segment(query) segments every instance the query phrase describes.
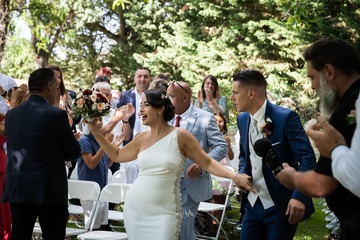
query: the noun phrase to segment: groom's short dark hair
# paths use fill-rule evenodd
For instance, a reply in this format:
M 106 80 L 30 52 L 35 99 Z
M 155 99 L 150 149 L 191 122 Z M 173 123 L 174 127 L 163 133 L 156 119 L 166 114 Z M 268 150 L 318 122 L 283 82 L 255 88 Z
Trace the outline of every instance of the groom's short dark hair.
M 246 69 L 236 73 L 233 77 L 233 81 L 238 81 L 245 85 L 250 85 L 260 87 L 267 86 L 267 82 L 265 78 L 261 72 L 257 70 L 253 69 Z

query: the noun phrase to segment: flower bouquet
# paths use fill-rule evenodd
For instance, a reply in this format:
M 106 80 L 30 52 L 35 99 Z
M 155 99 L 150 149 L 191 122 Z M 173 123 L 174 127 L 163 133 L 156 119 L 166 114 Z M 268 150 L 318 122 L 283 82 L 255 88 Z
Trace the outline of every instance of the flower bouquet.
M 73 113 L 76 117 L 80 117 L 81 116 L 88 122 L 92 122 L 95 117 L 100 117 L 104 116 L 108 114 L 110 110 L 110 106 L 109 101 L 103 94 L 99 92 L 95 92 L 87 89 L 87 90 L 82 91 L 82 90 L 77 94 L 75 99 L 74 100 L 73 109 Z

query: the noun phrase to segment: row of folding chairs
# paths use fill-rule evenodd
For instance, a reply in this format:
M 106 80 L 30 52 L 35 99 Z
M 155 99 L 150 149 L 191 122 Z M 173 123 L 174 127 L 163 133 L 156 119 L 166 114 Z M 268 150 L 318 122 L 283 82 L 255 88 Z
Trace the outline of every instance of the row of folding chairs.
M 101 190 L 99 186 L 96 182 L 70 179 L 68 181 L 68 189 L 69 199 L 75 199 L 93 201 L 93 204 L 87 221 L 83 221 L 83 225 L 79 224 L 74 228 L 66 227 L 66 236 L 77 236 L 77 239 L 82 240 L 88 240 L 92 239 L 103 240 L 127 240 L 127 234 L 122 232 L 100 231 L 92 231 L 95 223 L 95 219 L 98 213 L 99 202 L 109 202 L 117 204 L 121 203 L 125 201 L 126 194 L 129 189 L 131 184 L 111 182 Z M 69 204 L 69 215 L 77 217 L 82 216 L 84 220 L 83 210 L 84 211 L 82 207 L 78 205 Z M 123 221 L 123 213 L 118 210 L 109 210 L 109 221 Z M 39 224 L 35 224 L 33 232 L 33 239 L 41 239 L 41 229 Z
M 219 183 L 224 183 L 224 184 L 229 186 L 227 190 L 226 196 L 224 204 L 213 203 L 209 202 L 200 202 L 199 209 L 198 207 L 198 212 L 203 212 L 209 215 L 212 220 L 216 222 L 217 228 L 215 236 L 210 236 L 204 235 L 199 232 L 195 231 L 196 233 L 196 238 L 199 240 L 211 239 L 212 240 L 218 240 L 220 235 L 220 233 L 222 233 L 226 240 L 228 239 L 226 232 L 222 227 L 223 223 L 226 219 L 226 211 L 227 207 L 230 203 L 231 197 L 234 192 L 236 187 L 231 179 L 223 178 L 214 175 L 210 176 Z M 221 215 L 220 219 L 218 219 L 211 213 L 215 211 L 221 211 Z M 233 171 L 235 170 L 231 167 L 226 166 L 227 170 Z

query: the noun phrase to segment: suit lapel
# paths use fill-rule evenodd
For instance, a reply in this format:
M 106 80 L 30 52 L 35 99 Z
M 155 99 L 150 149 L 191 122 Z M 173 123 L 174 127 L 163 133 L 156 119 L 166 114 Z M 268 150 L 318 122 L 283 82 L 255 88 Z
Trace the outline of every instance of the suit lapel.
M 274 121 L 272 113 L 273 107 L 273 105 L 268 99 L 265 112 L 265 117 L 264 115 L 265 119 L 264 119 L 266 122 L 266 119 L 270 118 L 273 124 L 272 125 L 273 127 L 272 132 L 274 132 Z M 271 142 L 272 142 L 271 140 L 272 134 L 270 134 L 267 139 Z
M 187 122 L 186 129 L 190 132 L 192 132 L 193 127 L 194 127 L 198 117 L 198 113 L 195 111 L 191 111 L 191 113 L 189 115 L 187 120 L 185 121 Z
M 246 152 L 246 157 L 247 155 L 246 159 L 250 159 L 250 151 L 249 140 L 250 136 L 249 134 L 250 120 L 250 115 L 248 115 L 247 121 L 244 131 L 246 138 L 244 142 L 243 141 L 244 149 Z

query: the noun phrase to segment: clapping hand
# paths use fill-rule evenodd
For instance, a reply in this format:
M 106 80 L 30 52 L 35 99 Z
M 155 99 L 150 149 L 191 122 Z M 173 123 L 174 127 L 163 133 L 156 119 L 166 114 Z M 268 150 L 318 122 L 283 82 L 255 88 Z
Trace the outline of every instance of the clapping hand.
M 24 101 L 29 97 L 29 93 L 27 84 L 21 84 L 15 91 L 14 87 L 13 90 L 12 95 L 10 101 L 10 106 L 13 107 L 17 106 L 18 105 Z
M 108 134 L 106 134 L 105 137 L 110 143 L 112 143 L 114 139 L 114 134 L 110 133 Z
M 113 140 L 113 144 L 117 146 L 120 146 L 121 144 L 124 140 L 126 136 L 125 132 L 121 132 L 123 133 L 119 135 L 116 135 L 115 139 Z
M 135 113 L 135 109 L 133 105 L 130 103 L 129 103 L 125 106 L 127 106 L 126 110 L 124 114 L 123 119 L 127 119 L 127 120 Z
M 67 100 L 67 94 L 63 94 L 65 95 L 60 95 L 59 105 L 59 109 L 60 108 L 64 110 L 65 110 L 65 108 Z
M 135 109 L 131 103 L 127 103 L 129 104 L 124 105 L 117 109 L 114 115 L 114 119 L 119 120 L 117 121 L 123 120 L 127 120 L 134 114 L 135 110 Z

